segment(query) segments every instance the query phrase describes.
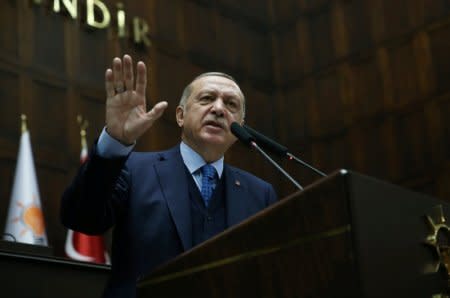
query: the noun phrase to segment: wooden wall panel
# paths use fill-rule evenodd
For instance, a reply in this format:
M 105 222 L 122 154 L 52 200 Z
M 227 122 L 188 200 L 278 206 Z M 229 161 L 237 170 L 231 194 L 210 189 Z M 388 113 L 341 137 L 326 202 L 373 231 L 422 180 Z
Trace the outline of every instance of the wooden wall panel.
M 410 31 L 412 26 L 411 14 L 412 6 L 410 0 L 398 0 L 394 1 L 386 0 L 380 0 L 381 4 L 381 10 L 377 12 L 383 16 L 383 22 L 376 25 L 383 28 L 382 35 L 382 39 L 386 40 L 400 36 Z M 375 0 L 370 2 L 376 2 Z
M 364 149 L 367 168 L 365 172 L 369 175 L 377 177 L 382 177 L 391 181 L 399 178 L 398 167 L 399 155 L 397 145 L 397 140 L 395 136 L 395 129 L 392 118 L 386 118 L 379 121 L 376 121 L 364 131 L 365 134 Z
M 104 76 L 106 68 L 111 67 L 111 63 L 114 56 L 113 51 L 109 49 L 110 45 L 108 42 L 108 32 L 104 30 L 102 31 L 93 31 L 85 32 L 87 31 L 74 32 L 74 34 L 77 38 L 76 40 L 78 49 L 76 57 L 67 57 L 68 63 L 71 64 L 76 64 L 76 80 L 88 87 L 98 89 L 104 87 Z
M 422 18 L 425 23 L 434 22 L 432 21 L 440 20 L 447 17 L 450 10 L 450 4 L 448 0 L 435 0 L 431 1 L 425 0 L 415 0 L 417 15 Z
M 195 77 L 193 76 L 188 79 L 184 74 L 185 73 L 184 68 L 185 63 L 180 57 L 165 55 L 158 55 L 158 66 L 152 73 L 155 77 L 159 90 L 159 98 L 154 100 L 156 101 L 164 100 L 170 103 L 163 116 L 166 119 L 175 120 L 175 111 L 181 97 L 184 87 Z M 178 75 L 176 74 L 182 74 L 184 75 Z M 201 74 L 199 73 L 194 76 Z
M 367 125 L 360 124 L 352 127 L 349 131 L 349 153 L 351 157 L 352 167 L 353 170 L 362 173 L 366 172 L 368 167 L 368 160 L 371 156 L 372 152 L 370 152 L 366 146 L 367 129 Z
M 450 59 L 448 59 L 448 54 L 450 51 L 450 39 L 447 37 L 450 36 L 450 24 L 445 24 L 432 29 L 431 29 L 429 33 L 430 45 L 433 66 L 436 77 L 437 85 L 438 92 L 446 92 L 450 91 L 450 84 L 448 83 L 450 80 Z
M 284 25 L 291 22 L 296 18 L 299 11 L 299 2 L 301 1 L 291 0 L 287 0 L 282 2 L 280 1 L 271 1 L 269 2 L 272 10 L 273 18 L 278 21 L 276 22 L 279 23 L 283 23 L 283 26 Z
M 173 42 L 177 44 L 181 42 L 181 36 L 185 33 L 180 30 L 178 22 L 182 21 L 184 20 L 177 17 L 179 12 L 180 8 L 184 11 L 185 1 L 177 0 L 171 0 L 169 1 L 155 1 L 154 5 L 150 14 L 155 16 L 155 20 L 152 28 L 155 32 L 159 38 Z M 185 16 L 189 18 L 189 15 Z
M 264 89 L 265 92 L 270 92 L 271 90 L 270 86 L 273 84 L 271 70 L 272 72 L 271 57 L 271 53 L 268 48 L 269 39 L 264 35 L 247 28 L 241 28 L 240 32 L 234 46 L 238 47 L 242 46 L 242 50 L 245 53 L 244 60 L 241 66 L 237 68 L 235 72 L 243 72 L 246 77 L 258 84 L 258 87 Z M 239 74 L 235 77 L 239 78 Z
M 65 73 L 65 53 L 63 17 L 55 14 L 50 14 L 42 7 L 34 7 L 34 16 L 32 28 L 35 28 L 32 32 L 33 40 L 32 50 L 33 56 L 33 63 L 35 66 L 47 71 L 61 75 Z
M 81 94 L 81 98 L 77 105 L 76 112 L 77 115 L 81 115 L 89 122 L 89 126 L 87 132 L 87 140 L 89 145 L 93 144 L 94 140 L 100 135 L 100 133 L 105 125 L 105 98 L 100 100 L 97 98 L 87 94 Z M 78 125 L 77 120 L 75 114 L 69 123 L 73 130 L 78 130 Z
M 63 141 L 67 132 L 66 121 L 67 106 L 66 95 L 66 89 L 62 87 L 54 85 L 50 83 L 39 81 L 34 81 L 31 87 L 33 97 L 29 100 L 33 99 L 29 103 L 28 123 L 32 143 L 37 161 L 40 161 L 46 165 L 57 167 L 63 167 L 65 162 L 65 151 L 60 149 L 65 145 Z
M 308 127 L 312 130 L 308 133 L 313 136 L 320 136 L 338 132 L 345 127 L 347 114 L 345 114 L 345 104 L 343 99 L 341 96 L 341 87 L 340 74 L 336 71 L 325 73 L 316 78 L 315 87 L 315 97 L 311 97 L 307 99 L 307 107 L 308 111 L 307 116 L 308 122 L 312 124 Z
M 444 132 L 443 139 L 444 152 L 446 152 L 447 163 L 447 165 L 450 160 L 450 116 L 449 118 L 450 112 L 450 99 L 446 97 L 446 100 L 443 100 L 440 104 L 439 102 L 440 115 L 439 115 L 441 120 L 442 118 L 442 123 Z
M 419 91 L 419 80 L 417 72 L 417 60 L 415 59 L 414 50 L 411 41 L 409 40 L 392 47 L 388 49 L 389 63 L 391 73 L 392 83 L 394 87 L 394 93 L 393 106 L 402 106 L 415 101 L 421 98 Z
M 434 192 L 436 188 L 437 190 L 436 195 L 441 198 L 446 198 L 450 197 L 450 186 L 448 182 L 450 179 L 449 167 L 447 165 L 446 172 L 444 169 L 436 179 L 436 187 L 433 189 L 429 191 L 429 193 Z
M 331 12 L 329 8 L 325 10 L 320 12 L 319 14 L 311 16 L 308 21 L 310 26 L 310 34 L 309 32 L 310 40 L 308 41 L 311 45 L 314 61 L 315 69 L 322 68 L 327 65 L 331 63 L 335 57 L 334 45 L 333 42 L 332 29 Z
M 342 13 L 342 19 L 339 19 L 338 22 L 340 21 L 344 27 L 345 33 L 347 37 L 348 50 L 348 54 L 356 52 L 360 50 L 367 49 L 373 42 L 371 31 L 369 16 L 370 14 L 367 7 L 367 1 L 339 1 L 337 5 L 341 7 Z
M 10 141 L 17 139 L 20 133 L 18 126 L 20 122 L 19 116 L 20 112 L 19 107 L 20 107 L 19 88 L 20 84 L 18 75 L 16 73 L 0 70 L 0 127 L 2 128 L 0 132 L 0 137 L 9 139 Z
M 3 12 L 2 12 L 0 20 L 0 28 L 9 28 L 9 30 L 0 30 L 0 53 L 2 53 L 2 56 L 5 55 L 12 58 L 18 56 L 18 35 L 19 37 L 18 7 L 15 1 L 5 1 L 6 2 L 2 7 Z
M 325 9 L 330 6 L 330 4 L 334 1 L 330 0 L 300 0 L 299 3 L 299 9 L 304 13 L 314 13 L 320 10 Z
M 275 104 L 274 99 L 267 94 L 256 89 L 252 86 L 248 84 L 242 83 L 240 86 L 246 98 L 246 114 L 245 121 L 251 126 L 257 127 L 266 133 L 270 135 L 274 135 L 277 131 L 275 124 L 275 116 L 273 112 L 273 108 Z
M 138 141 L 136 146 L 136 150 L 141 151 L 161 151 L 170 148 L 174 146 L 180 142 L 181 132 L 180 128 L 176 125 L 175 118 L 175 114 L 170 113 L 169 114 L 167 110 L 165 113 L 170 119 L 163 118 L 158 120 L 153 127 L 144 134 L 141 137 Z
M 295 88 L 289 90 L 275 98 L 276 100 L 276 110 L 280 115 L 278 118 L 275 114 L 274 117 L 277 122 L 278 131 L 273 134 L 273 138 L 278 138 L 283 143 L 293 143 L 294 145 L 305 144 L 305 140 L 310 132 L 307 122 L 308 116 L 307 103 L 315 100 L 314 94 L 315 94 L 314 86 L 311 81 L 309 82 L 304 82 L 304 84 Z
M 212 57 L 217 57 L 217 35 L 216 29 L 217 25 L 216 20 L 216 13 L 210 6 L 192 1 L 187 1 L 185 5 L 185 12 L 184 25 L 185 35 L 188 36 L 187 43 L 188 50 L 193 52 L 199 55 L 211 58 Z
M 306 58 L 300 51 L 299 47 L 299 43 L 297 41 L 299 37 L 295 26 L 289 29 L 291 30 L 284 31 L 282 35 L 281 33 L 276 44 L 276 53 L 279 59 L 281 67 L 280 72 L 280 76 L 287 79 L 299 77 L 302 74 L 307 73 L 304 65 Z M 300 38 L 304 38 L 303 36 Z
M 218 37 L 217 41 L 218 45 L 218 51 L 224 54 L 222 58 L 224 63 L 234 69 L 241 68 L 245 69 L 244 65 L 246 62 L 246 52 L 240 47 L 236 47 L 236 44 L 244 40 L 244 34 L 242 29 L 240 25 L 233 20 L 220 15 L 219 15 L 217 19 L 218 30 Z
M 426 127 L 429 140 L 428 146 L 430 151 L 430 156 L 427 157 L 428 161 L 427 161 L 433 168 L 437 168 L 442 166 L 442 161 L 446 159 L 447 152 L 449 151 L 450 147 L 445 145 L 448 139 L 448 134 L 446 139 L 445 134 L 445 129 L 450 126 L 445 126 L 446 116 L 445 118 L 444 113 L 449 111 L 442 108 L 443 104 L 437 101 L 429 101 L 424 107 L 424 113 L 426 118 L 422 124 Z
M 363 121 L 369 117 L 379 114 L 383 111 L 384 108 L 382 99 L 383 95 L 383 87 L 381 74 L 375 56 L 369 56 L 367 57 L 357 57 L 353 60 L 349 61 L 349 66 L 350 75 L 348 84 L 349 91 L 349 95 L 352 105 L 351 114 L 352 112 L 352 118 L 356 121 Z
M 430 154 L 429 140 L 427 135 L 426 128 L 423 124 L 425 123 L 424 113 L 421 106 L 419 109 L 400 115 L 395 119 L 396 131 L 396 138 L 398 141 L 400 160 L 399 160 L 402 171 L 401 176 L 405 179 L 408 177 L 416 177 L 425 171 L 427 167 Z
M 313 91 L 305 100 L 305 123 L 279 118 L 279 136 L 283 141 L 285 134 L 283 128 L 292 126 L 291 121 L 300 127 L 306 127 L 306 135 L 286 140 L 288 147 L 303 144 L 310 149 L 312 162 L 328 170 L 347 165 L 365 173 L 435 195 L 442 192 L 442 178 L 448 169 L 448 146 L 445 140 L 448 129 L 447 117 L 442 116 L 448 96 L 449 68 L 449 2 L 440 0 L 384 1 L 369 0 L 311 1 L 299 1 L 295 12 L 288 12 L 282 9 L 293 9 L 292 3 L 269 3 L 273 9 L 271 36 L 275 61 L 274 76 L 277 80 L 276 94 L 283 94 L 278 97 L 277 114 L 284 114 L 291 107 L 296 107 L 298 103 L 286 95 L 302 86 L 313 85 Z M 310 47 L 314 63 L 310 71 L 304 71 L 298 61 L 291 58 L 296 54 L 301 55 Z M 308 37 L 298 33 L 296 41 L 292 39 L 292 48 L 288 50 L 279 50 L 288 44 L 293 29 L 292 23 L 298 28 L 308 28 Z M 335 151 L 346 156 L 335 158 Z
M 245 1 L 223 0 L 217 0 L 217 6 L 220 13 L 228 15 L 234 15 L 234 18 L 238 18 L 242 20 L 247 21 L 248 20 L 254 24 L 256 23 L 261 26 L 267 26 L 268 16 L 268 8 L 265 2 L 253 1 Z

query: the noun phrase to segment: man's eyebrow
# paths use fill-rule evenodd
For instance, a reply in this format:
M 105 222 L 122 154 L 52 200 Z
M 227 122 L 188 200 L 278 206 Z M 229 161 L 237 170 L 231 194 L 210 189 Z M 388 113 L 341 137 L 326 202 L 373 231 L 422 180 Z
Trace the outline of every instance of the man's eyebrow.
M 217 93 L 221 92 L 222 93 L 227 97 L 237 98 L 241 98 L 242 97 L 240 92 L 239 91 L 232 88 L 226 88 L 224 91 L 223 88 L 209 87 L 210 86 L 206 87 L 205 87 L 198 91 L 197 96 L 200 96 L 207 93 Z

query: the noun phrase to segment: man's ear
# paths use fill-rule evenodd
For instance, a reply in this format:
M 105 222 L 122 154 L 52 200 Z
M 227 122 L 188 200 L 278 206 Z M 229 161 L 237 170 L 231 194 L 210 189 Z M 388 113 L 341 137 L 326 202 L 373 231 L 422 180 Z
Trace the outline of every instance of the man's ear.
M 184 121 L 184 108 L 181 106 L 177 106 L 176 111 L 176 120 L 179 127 L 183 127 Z
M 243 119 L 242 118 L 240 125 L 243 126 L 245 124 L 245 120 Z

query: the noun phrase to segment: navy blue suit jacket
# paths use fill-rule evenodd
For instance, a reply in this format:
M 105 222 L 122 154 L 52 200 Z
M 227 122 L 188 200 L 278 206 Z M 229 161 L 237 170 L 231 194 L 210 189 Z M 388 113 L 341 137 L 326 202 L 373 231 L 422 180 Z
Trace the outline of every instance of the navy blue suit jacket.
M 73 182 L 63 194 L 61 208 L 61 220 L 66 227 L 89 234 L 102 234 L 114 225 L 112 249 L 112 275 L 105 293 L 105 297 L 134 297 L 136 281 L 157 266 L 192 247 L 192 228 L 188 187 L 188 177 L 178 146 L 166 151 L 143 153 L 132 152 L 128 157 L 113 159 L 104 159 L 96 154 L 96 147 L 94 146 L 88 162 L 81 167 Z M 227 226 L 230 227 L 263 209 L 277 200 L 272 185 L 244 171 L 224 164 Z

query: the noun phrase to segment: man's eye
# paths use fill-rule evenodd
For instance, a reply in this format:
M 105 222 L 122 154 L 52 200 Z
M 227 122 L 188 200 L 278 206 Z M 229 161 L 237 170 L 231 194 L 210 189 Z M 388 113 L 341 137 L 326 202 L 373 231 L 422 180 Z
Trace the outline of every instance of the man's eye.
M 238 103 L 234 101 L 228 101 L 227 104 L 229 110 L 233 112 L 237 111 L 239 107 Z
M 208 95 L 204 95 L 206 96 L 203 96 L 199 99 L 204 102 L 208 102 L 212 100 L 212 96 Z

